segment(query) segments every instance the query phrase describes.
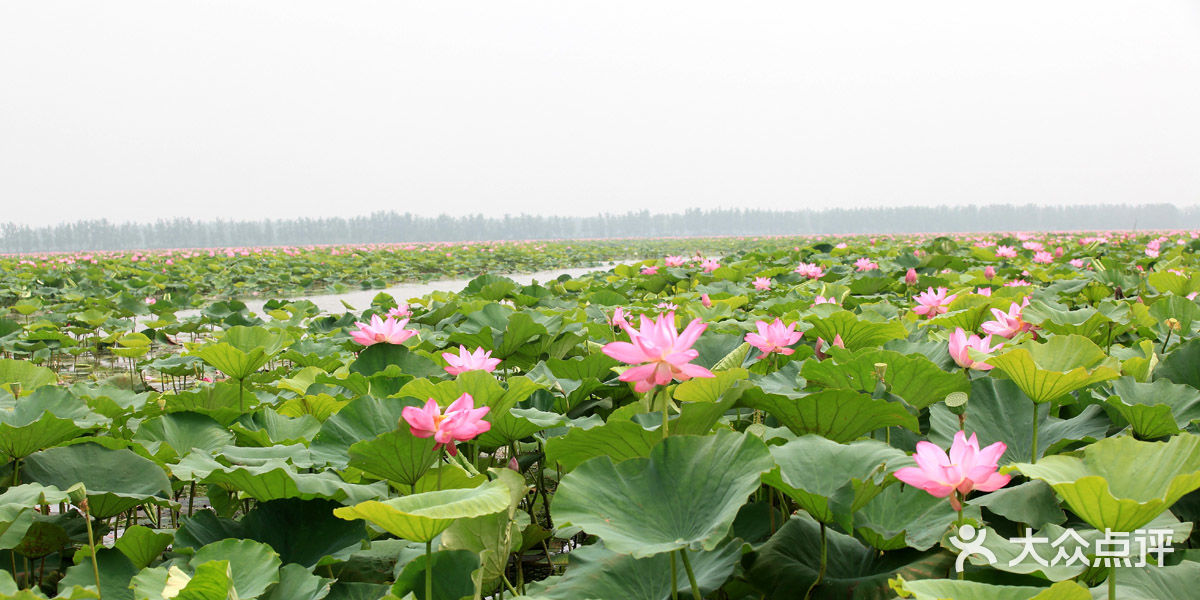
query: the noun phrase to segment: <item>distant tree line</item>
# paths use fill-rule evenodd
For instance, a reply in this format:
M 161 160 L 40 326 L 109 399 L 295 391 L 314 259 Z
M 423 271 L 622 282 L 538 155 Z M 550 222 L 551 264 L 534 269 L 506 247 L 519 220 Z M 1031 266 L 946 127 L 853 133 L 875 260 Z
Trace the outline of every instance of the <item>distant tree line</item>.
M 407 213 L 381 212 L 355 217 L 293 218 L 252 221 L 200 221 L 184 217 L 147 223 L 114 223 L 107 220 L 92 220 L 41 227 L 12 224 L 0 225 L 0 253 L 198 247 L 375 243 L 406 242 L 683 236 L 835 234 L 840 233 L 885 233 L 1140 229 L 1175 229 L 1200 227 L 1200 208 L 1156 203 L 1152 205 L 1017 206 L 1007 205 L 940 207 L 848 208 L 784 211 L 757 209 L 688 210 L 681 213 L 653 214 L 647 211 L 580 217 L 529 215 L 490 217 L 484 215 L 423 217 Z

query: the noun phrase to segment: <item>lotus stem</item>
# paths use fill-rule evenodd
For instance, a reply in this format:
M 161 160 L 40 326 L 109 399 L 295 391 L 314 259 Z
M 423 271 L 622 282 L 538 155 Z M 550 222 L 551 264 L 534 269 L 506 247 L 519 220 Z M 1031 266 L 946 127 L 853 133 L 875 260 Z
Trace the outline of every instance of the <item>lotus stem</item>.
M 1038 451 L 1038 441 L 1039 407 L 1035 402 L 1033 409 L 1032 431 L 1031 464 L 1036 463 Z
M 84 514 L 90 552 L 90 560 L 97 589 L 97 597 L 99 600 L 102 596 L 100 581 L 100 577 L 96 555 L 96 545 L 94 539 L 94 535 L 88 502 L 85 497 L 79 504 Z
M 1117 598 L 1116 580 L 1117 566 L 1112 566 L 1107 579 L 1108 589 L 1108 596 L 1109 600 L 1116 600 Z
M 425 554 L 426 558 L 425 573 L 425 600 L 432 600 L 433 596 L 432 591 L 432 571 L 433 567 L 432 556 L 432 540 L 427 540 L 425 544 Z
M 677 571 L 676 556 L 674 552 L 670 553 L 671 575 L 671 596 L 672 600 L 678 600 L 678 588 Z
M 686 548 L 681 548 L 679 551 L 685 571 L 688 577 L 690 587 L 692 592 L 693 600 L 702 600 L 702 598 L 693 569 L 688 558 Z

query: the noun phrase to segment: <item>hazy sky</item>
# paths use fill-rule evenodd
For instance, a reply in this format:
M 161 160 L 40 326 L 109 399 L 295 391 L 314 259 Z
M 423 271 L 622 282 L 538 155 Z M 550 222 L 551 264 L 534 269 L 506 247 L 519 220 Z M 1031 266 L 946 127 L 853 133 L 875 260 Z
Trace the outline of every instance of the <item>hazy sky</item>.
M 40 224 L 83 218 L 146 220 L 176 216 L 249 218 L 358 214 L 389 209 L 419 213 L 594 213 L 645 208 L 664 213 L 691 207 L 768 206 L 782 208 L 971 203 L 1200 202 L 1200 2 L 1185 0 L 770 2 L 555 1 L 537 2 L 122 1 L 0 2 L 0 221 Z

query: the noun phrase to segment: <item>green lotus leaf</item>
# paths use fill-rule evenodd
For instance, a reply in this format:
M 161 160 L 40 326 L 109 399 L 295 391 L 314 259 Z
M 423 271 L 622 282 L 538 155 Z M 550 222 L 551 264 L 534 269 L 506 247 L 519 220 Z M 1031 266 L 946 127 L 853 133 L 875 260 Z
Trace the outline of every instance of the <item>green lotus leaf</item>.
M 498 584 L 508 565 L 510 554 L 520 550 L 522 545 L 521 532 L 530 522 L 527 514 L 518 510 L 521 500 L 526 496 L 528 489 L 522 476 L 516 472 L 508 469 L 492 469 L 492 473 L 509 489 L 510 503 L 506 511 L 457 521 L 441 534 L 441 548 L 451 550 L 467 550 L 477 555 L 475 578 L 480 590 L 487 590 Z
M 1013 380 L 1028 397 L 1037 403 L 1049 402 L 1086 386 L 1120 376 L 1115 360 L 1108 358 L 1102 349 L 1089 339 L 1076 335 L 1051 336 L 1044 344 L 1032 343 L 1020 346 L 987 361 Z
M 269 407 L 250 415 L 244 416 L 235 423 L 230 428 L 237 436 L 240 443 L 244 445 L 270 446 L 276 444 L 308 443 L 319 431 L 322 423 L 310 413 L 293 417 L 282 415 Z
M 937 498 L 922 490 L 909 486 L 893 485 L 883 490 L 854 515 L 853 523 L 856 535 L 870 545 L 881 550 L 892 550 L 908 547 L 925 550 L 935 546 L 957 518 L 957 514 L 945 498 Z M 965 513 L 971 517 L 978 518 L 979 510 L 972 506 L 966 506 Z
M 771 469 L 773 464 L 766 446 L 756 437 L 720 430 L 716 435 L 671 437 L 655 445 L 648 458 L 634 458 L 616 464 L 607 456 L 597 457 L 582 464 L 562 479 L 551 509 L 555 521 L 560 527 L 575 525 L 601 538 L 609 549 L 639 558 L 680 549 L 713 550 L 728 534 L 739 508 L 760 484 L 761 474 Z
M 35 508 L 40 505 L 53 504 L 67 500 L 67 493 L 55 487 L 48 487 L 35 483 L 8 487 L 0 496 L 0 549 L 11 549 L 21 543 L 38 514 Z
M 385 486 L 381 484 L 362 485 L 348 483 L 332 471 L 310 472 L 299 472 L 300 466 L 288 463 L 282 459 L 272 458 L 253 465 L 225 465 L 205 454 L 193 452 L 178 463 L 170 467 L 173 475 L 182 480 L 210 484 L 218 484 L 260 501 L 267 501 L 285 498 L 298 498 L 305 499 L 322 498 L 350 502 L 356 502 L 382 495 Z M 224 457 L 230 458 L 227 452 Z
M 871 431 L 886 427 L 897 426 L 916 431 L 918 426 L 916 417 L 909 413 L 903 404 L 874 398 L 869 395 L 851 390 L 831 389 L 820 391 L 795 398 L 766 393 L 757 388 L 750 388 L 742 396 L 740 401 L 743 405 L 765 411 L 798 435 L 815 433 L 837 442 L 849 442 Z
M 332 580 L 315 575 L 307 568 L 296 564 L 285 564 L 280 570 L 278 584 L 272 587 L 269 594 L 262 596 L 268 600 L 321 600 L 330 593 Z
M 1101 586 L 1095 590 L 1094 600 L 1156 600 L 1168 598 L 1187 598 L 1195 596 L 1196 584 L 1200 579 L 1200 562 L 1192 561 L 1185 561 L 1173 566 L 1159 567 L 1152 566 L 1142 569 L 1120 569 L 1116 578 L 1116 597 L 1109 597 L 1107 586 Z
M 1200 338 L 1188 341 L 1175 348 L 1164 357 L 1154 372 L 1153 376 L 1155 380 L 1163 379 L 1200 389 L 1200 370 L 1196 369 L 1196 365 L 1200 363 Z
M 95 557 L 100 577 L 99 590 L 103 598 L 111 600 L 133 600 L 134 594 L 130 586 L 131 579 L 140 571 L 121 551 L 110 548 L 99 548 Z M 68 568 L 59 584 L 59 589 L 68 589 L 74 586 L 95 588 L 96 580 L 90 560 L 84 560 Z
M 1001 465 L 1031 458 L 1034 454 L 1031 429 L 1036 409 L 1038 429 L 1037 457 L 1055 453 L 1076 442 L 1088 442 L 1103 438 L 1107 432 L 1109 423 L 1098 406 L 1088 407 L 1070 420 L 1050 417 L 1050 404 L 1034 405 L 1013 381 L 989 378 L 973 379 L 963 427 L 967 434 L 975 433 L 982 448 L 996 442 L 1004 442 L 1008 448 L 999 461 Z M 927 440 L 945 449 L 950 448 L 955 434 L 959 429 L 959 420 L 944 403 L 930 407 L 930 431 Z
M 479 558 L 476 553 L 466 550 L 442 550 L 434 553 L 429 557 L 433 572 L 432 600 L 457 600 L 472 597 L 476 594 L 477 587 L 473 580 L 473 573 L 477 572 L 480 566 Z M 411 593 L 424 600 L 427 557 L 423 554 L 404 565 L 391 589 L 392 596 L 397 598 Z
M 810 381 L 825 387 L 847 389 L 870 393 L 876 388 L 875 364 L 887 364 L 883 380 L 889 387 L 890 393 L 902 399 L 911 406 L 920 409 L 943 400 L 950 393 L 968 391 L 969 380 L 961 374 L 944 371 L 924 356 L 908 355 L 889 350 L 871 349 L 854 352 L 833 348 L 831 352 L 834 360 L 816 361 L 806 361 L 801 374 Z
M 434 451 L 437 442 L 432 438 L 420 438 L 412 434 L 409 424 L 401 418 L 399 425 L 399 430 L 387 432 L 373 439 L 358 442 L 349 447 L 349 465 L 362 470 L 372 476 L 388 480 L 403 486 L 413 486 L 434 464 L 441 451 Z
M 126 449 L 107 449 L 92 442 L 40 451 L 25 459 L 25 474 L 30 481 L 65 489 L 82 482 L 86 489 L 90 513 L 93 517 L 102 519 L 110 517 L 147 502 L 172 507 L 170 482 L 160 466 Z
M 566 435 L 550 438 L 546 443 L 546 464 L 555 465 L 564 473 L 569 472 L 585 461 L 595 457 L 606 456 L 617 462 L 634 458 L 649 456 L 651 450 L 662 437 L 661 432 L 647 430 L 633 421 L 609 421 L 601 426 L 588 429 L 578 428 L 570 428 Z
M 359 547 L 366 536 L 365 525 L 361 522 L 352 522 L 337 518 L 333 511 L 341 505 L 329 500 L 303 500 L 292 498 L 259 503 L 240 520 L 240 536 L 270 545 L 284 563 L 293 563 L 312 568 L 328 558 L 343 560 Z
M 109 419 L 91 411 L 85 402 L 74 396 L 68 391 L 60 388 L 41 387 L 17 399 L 9 411 L 0 407 L 0 460 L 4 461 L 23 458 L 39 450 L 54 446 L 100 428 L 108 423 Z
M 141 525 L 133 525 L 123 531 L 121 535 L 115 542 L 113 546 L 127 557 L 135 568 L 139 570 L 148 566 L 161 555 L 171 543 L 174 536 L 169 533 L 158 532 Z
M 234 585 L 238 598 L 243 599 L 258 597 L 272 585 L 279 581 L 279 569 L 282 565 L 280 558 L 270 546 L 256 541 L 246 540 L 225 539 L 202 547 L 190 559 L 189 564 L 198 571 L 201 564 L 216 561 L 228 561 Z
M 428 542 L 446 529 L 456 520 L 501 512 L 510 505 L 510 492 L 502 481 L 494 481 L 476 488 L 434 491 L 381 501 L 370 500 L 353 506 L 334 509 L 334 515 L 347 520 L 360 519 L 365 520 L 401 538 L 417 542 Z
M 997 491 L 975 496 L 970 500 L 970 505 L 987 508 L 992 512 L 1017 523 L 1024 523 L 1037 529 L 1050 524 L 1063 524 L 1066 520 L 1066 516 L 1059 504 L 1052 488 L 1042 480 L 1035 479 L 1016 485 L 1010 485 Z
M 186 455 L 194 449 L 207 453 L 212 453 L 233 442 L 234 435 L 212 418 L 202 414 L 189 412 L 180 412 L 162 415 L 144 421 L 137 427 L 132 439 L 143 447 L 159 463 L 173 462 Z
M 954 564 L 954 555 L 944 551 L 922 552 L 910 549 L 884 553 L 863 544 L 851 537 L 831 529 L 824 530 L 827 547 L 824 574 L 817 583 L 821 569 L 822 525 L 802 513 L 789 519 L 769 540 L 743 559 L 746 580 L 770 600 L 790 600 L 802 596 L 811 588 L 813 598 L 889 598 L 888 580 L 894 577 L 931 578 L 943 577 Z
M 1150 522 L 1186 494 L 1200 487 L 1200 435 L 1182 434 L 1164 442 L 1141 442 L 1129 436 L 1108 438 L 1087 446 L 1077 455 L 1062 455 L 1047 457 L 1035 464 L 1018 464 L 1013 467 L 1026 476 L 1043 480 L 1050 484 L 1076 515 L 1097 529 L 1110 529 L 1116 531 L 1132 531 Z
M 58 378 L 54 371 L 48 368 L 36 365 L 29 361 L 4 358 L 0 360 L 0 389 L 6 390 L 15 395 L 28 395 L 39 387 L 56 383 Z
M 783 491 L 816 519 L 828 523 L 838 521 L 847 529 L 851 528 L 850 517 L 886 486 L 895 481 L 887 476 L 912 460 L 903 452 L 875 440 L 863 440 L 847 444 L 841 444 L 810 433 L 782 445 L 770 446 L 769 450 L 777 466 L 763 477 L 763 482 Z
M 569 554 L 567 571 L 564 575 L 551 577 L 528 585 L 526 595 L 518 596 L 518 600 L 607 600 L 613 598 L 622 598 L 631 600 L 652 599 L 662 600 L 671 596 L 671 561 L 675 559 L 677 573 L 683 570 L 678 558 L 670 554 L 658 554 L 642 558 L 611 552 L 600 543 L 575 549 Z M 707 597 L 721 587 L 733 572 L 746 547 L 741 541 L 734 539 L 708 552 L 689 552 L 689 556 L 701 595 Z M 691 591 L 686 577 L 677 575 L 677 589 L 681 598 L 690 597 Z
M 214 560 L 196 566 L 193 573 L 189 573 L 178 566 L 146 568 L 131 579 L 134 600 L 240 600 L 235 590 L 231 564 L 229 560 Z
M 352 401 L 326 420 L 310 445 L 313 454 L 335 466 L 345 468 L 350 460 L 349 448 L 356 443 L 365 440 L 372 440 L 384 433 L 397 430 L 398 424 L 402 419 L 403 407 L 419 404 L 417 400 L 380 399 L 368 396 L 362 396 Z
M 695 378 L 681 383 L 673 389 L 673 397 L 679 402 L 701 402 L 714 403 L 718 401 L 741 381 L 748 377 L 748 373 L 745 369 L 737 368 L 730 368 L 729 370 L 719 371 L 711 378 Z
M 898 578 L 894 583 L 894 588 L 901 598 L 913 598 L 917 600 L 1092 600 L 1092 595 L 1087 588 L 1075 582 L 1063 581 L 1047 587 L 993 585 L 974 581 L 963 581 L 944 579 L 932 579 L 917 581 L 909 581 Z
M 874 321 L 863 319 L 848 310 L 834 312 L 827 317 L 809 316 L 805 320 L 814 326 L 806 333 L 806 339 L 822 338 L 828 342 L 840 336 L 848 350 L 853 350 L 878 346 L 890 340 L 906 338 L 908 331 L 903 324 L 896 320 Z
M 1112 393 L 1107 400 L 1107 404 L 1129 422 L 1131 428 L 1141 438 L 1157 438 L 1177 434 L 1191 423 L 1200 419 L 1200 390 L 1163 379 L 1148 383 L 1139 383 L 1130 377 L 1123 377 L 1112 382 Z
M 207 363 L 234 380 L 243 380 L 266 364 L 272 358 L 261 348 L 256 348 L 248 352 L 239 349 L 225 342 L 218 342 L 205 345 L 191 353 L 199 357 Z

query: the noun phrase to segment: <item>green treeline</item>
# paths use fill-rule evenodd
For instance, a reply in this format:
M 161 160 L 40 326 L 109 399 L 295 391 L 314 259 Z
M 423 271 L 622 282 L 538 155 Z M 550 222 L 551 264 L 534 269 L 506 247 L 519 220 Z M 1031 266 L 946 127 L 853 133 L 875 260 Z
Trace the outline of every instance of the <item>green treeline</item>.
M 1142 229 L 1179 229 L 1200 227 L 1200 208 L 1158 204 L 1154 205 L 1020 206 L 1012 205 L 873 208 L 784 211 L 757 209 L 687 210 L 682 213 L 654 214 L 648 211 L 580 217 L 530 215 L 490 217 L 480 215 L 423 217 L 407 213 L 381 212 L 359 217 L 293 218 L 255 221 L 200 221 L 184 218 L 145 223 L 113 223 L 103 219 L 40 227 L 0 224 L 0 253 L 26 252 L 201 247 L 488 240 L 740 235 L 788 235 L 854 233 L 884 233 Z

